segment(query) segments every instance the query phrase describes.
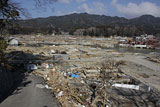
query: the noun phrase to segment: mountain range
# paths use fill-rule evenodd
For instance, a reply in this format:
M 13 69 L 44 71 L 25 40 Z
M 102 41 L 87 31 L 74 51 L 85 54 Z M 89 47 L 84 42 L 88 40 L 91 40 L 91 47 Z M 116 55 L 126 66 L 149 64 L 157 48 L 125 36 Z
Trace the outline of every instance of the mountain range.
M 62 16 L 52 16 L 45 18 L 39 18 L 23 20 L 20 20 L 15 23 L 17 23 L 19 24 L 21 28 L 25 28 L 40 29 L 53 29 L 57 28 L 67 32 L 75 31 L 78 29 L 87 29 L 91 27 L 95 27 L 99 26 L 110 27 L 116 29 L 118 26 L 118 29 L 122 28 L 124 30 L 128 28 L 133 28 L 137 30 L 142 33 L 153 34 L 160 34 L 160 17 L 155 17 L 151 15 L 145 15 L 135 18 L 129 19 L 122 17 L 118 17 L 116 16 L 114 17 L 102 15 L 96 15 L 85 13 L 75 13 L 71 14 Z

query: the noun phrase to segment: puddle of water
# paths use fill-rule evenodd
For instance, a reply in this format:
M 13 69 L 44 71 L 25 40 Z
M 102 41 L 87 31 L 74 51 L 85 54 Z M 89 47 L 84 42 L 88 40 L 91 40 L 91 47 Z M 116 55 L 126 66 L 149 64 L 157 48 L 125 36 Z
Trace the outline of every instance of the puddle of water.
M 113 50 L 115 50 L 121 53 L 127 52 L 136 53 L 148 54 L 152 52 L 155 52 L 160 53 L 160 50 L 144 49 L 130 48 L 113 48 Z

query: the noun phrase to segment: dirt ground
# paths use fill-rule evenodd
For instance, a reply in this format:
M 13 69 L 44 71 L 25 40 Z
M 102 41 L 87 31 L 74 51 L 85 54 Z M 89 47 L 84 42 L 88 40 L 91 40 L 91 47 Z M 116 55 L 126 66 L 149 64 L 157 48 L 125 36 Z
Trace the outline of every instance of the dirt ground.
M 18 46 L 8 46 L 6 53 L 17 52 L 24 52 L 18 55 L 22 55 L 22 57 L 17 58 L 18 54 L 10 55 L 16 59 L 9 59 L 13 61 L 13 62 L 23 60 L 29 60 L 28 64 L 29 63 L 33 63 L 39 68 L 31 72 L 37 75 L 41 76 L 45 79 L 48 84 L 50 88 L 56 96 L 62 106 L 66 107 L 69 106 L 91 106 L 95 107 L 99 106 L 120 107 L 118 106 L 127 107 L 131 106 L 134 107 L 158 107 L 159 103 L 159 89 L 159 85 L 160 67 L 144 58 L 143 55 L 139 56 L 132 53 L 120 53 L 112 49 L 118 40 L 111 38 L 82 37 L 66 36 L 58 36 L 26 35 L 18 35 L 13 37 L 19 39 L 20 45 Z M 151 87 L 152 91 L 149 92 L 140 90 L 128 89 L 113 87 L 111 85 L 117 83 L 139 85 L 146 85 Z M 61 61 L 56 62 L 53 58 L 57 54 L 63 55 Z M 28 53 L 24 57 L 23 53 Z M 34 56 L 28 56 L 29 53 Z M 150 94 L 153 94 L 152 99 Z

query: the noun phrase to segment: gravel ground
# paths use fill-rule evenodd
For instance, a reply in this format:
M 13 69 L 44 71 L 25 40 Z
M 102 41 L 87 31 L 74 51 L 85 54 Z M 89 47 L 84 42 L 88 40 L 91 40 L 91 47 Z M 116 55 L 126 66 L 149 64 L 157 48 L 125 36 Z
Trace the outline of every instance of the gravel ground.
M 122 60 L 127 61 L 126 65 L 121 66 L 121 70 L 125 73 L 133 77 L 134 77 L 144 83 L 154 88 L 155 88 L 160 91 L 160 66 L 156 63 L 146 60 L 144 56 L 128 55 L 124 55 L 124 57 L 114 58 L 117 60 Z

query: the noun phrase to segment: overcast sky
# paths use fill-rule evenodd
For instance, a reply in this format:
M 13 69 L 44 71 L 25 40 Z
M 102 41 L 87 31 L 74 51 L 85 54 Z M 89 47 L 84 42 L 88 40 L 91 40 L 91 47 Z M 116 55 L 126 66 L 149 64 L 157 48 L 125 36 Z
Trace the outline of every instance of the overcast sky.
M 26 8 L 31 15 L 32 18 L 41 17 L 55 16 L 59 16 L 74 13 L 82 13 L 86 12 L 91 14 L 95 14 L 113 16 L 120 16 L 124 17 L 131 18 L 139 16 L 146 14 L 149 14 L 158 17 L 160 17 L 160 0 L 52 0 L 57 2 L 48 3 L 42 7 L 36 7 L 35 5 L 35 1 L 33 0 L 12 0 L 15 1 L 18 3 L 20 3 L 21 7 L 22 7 Z

